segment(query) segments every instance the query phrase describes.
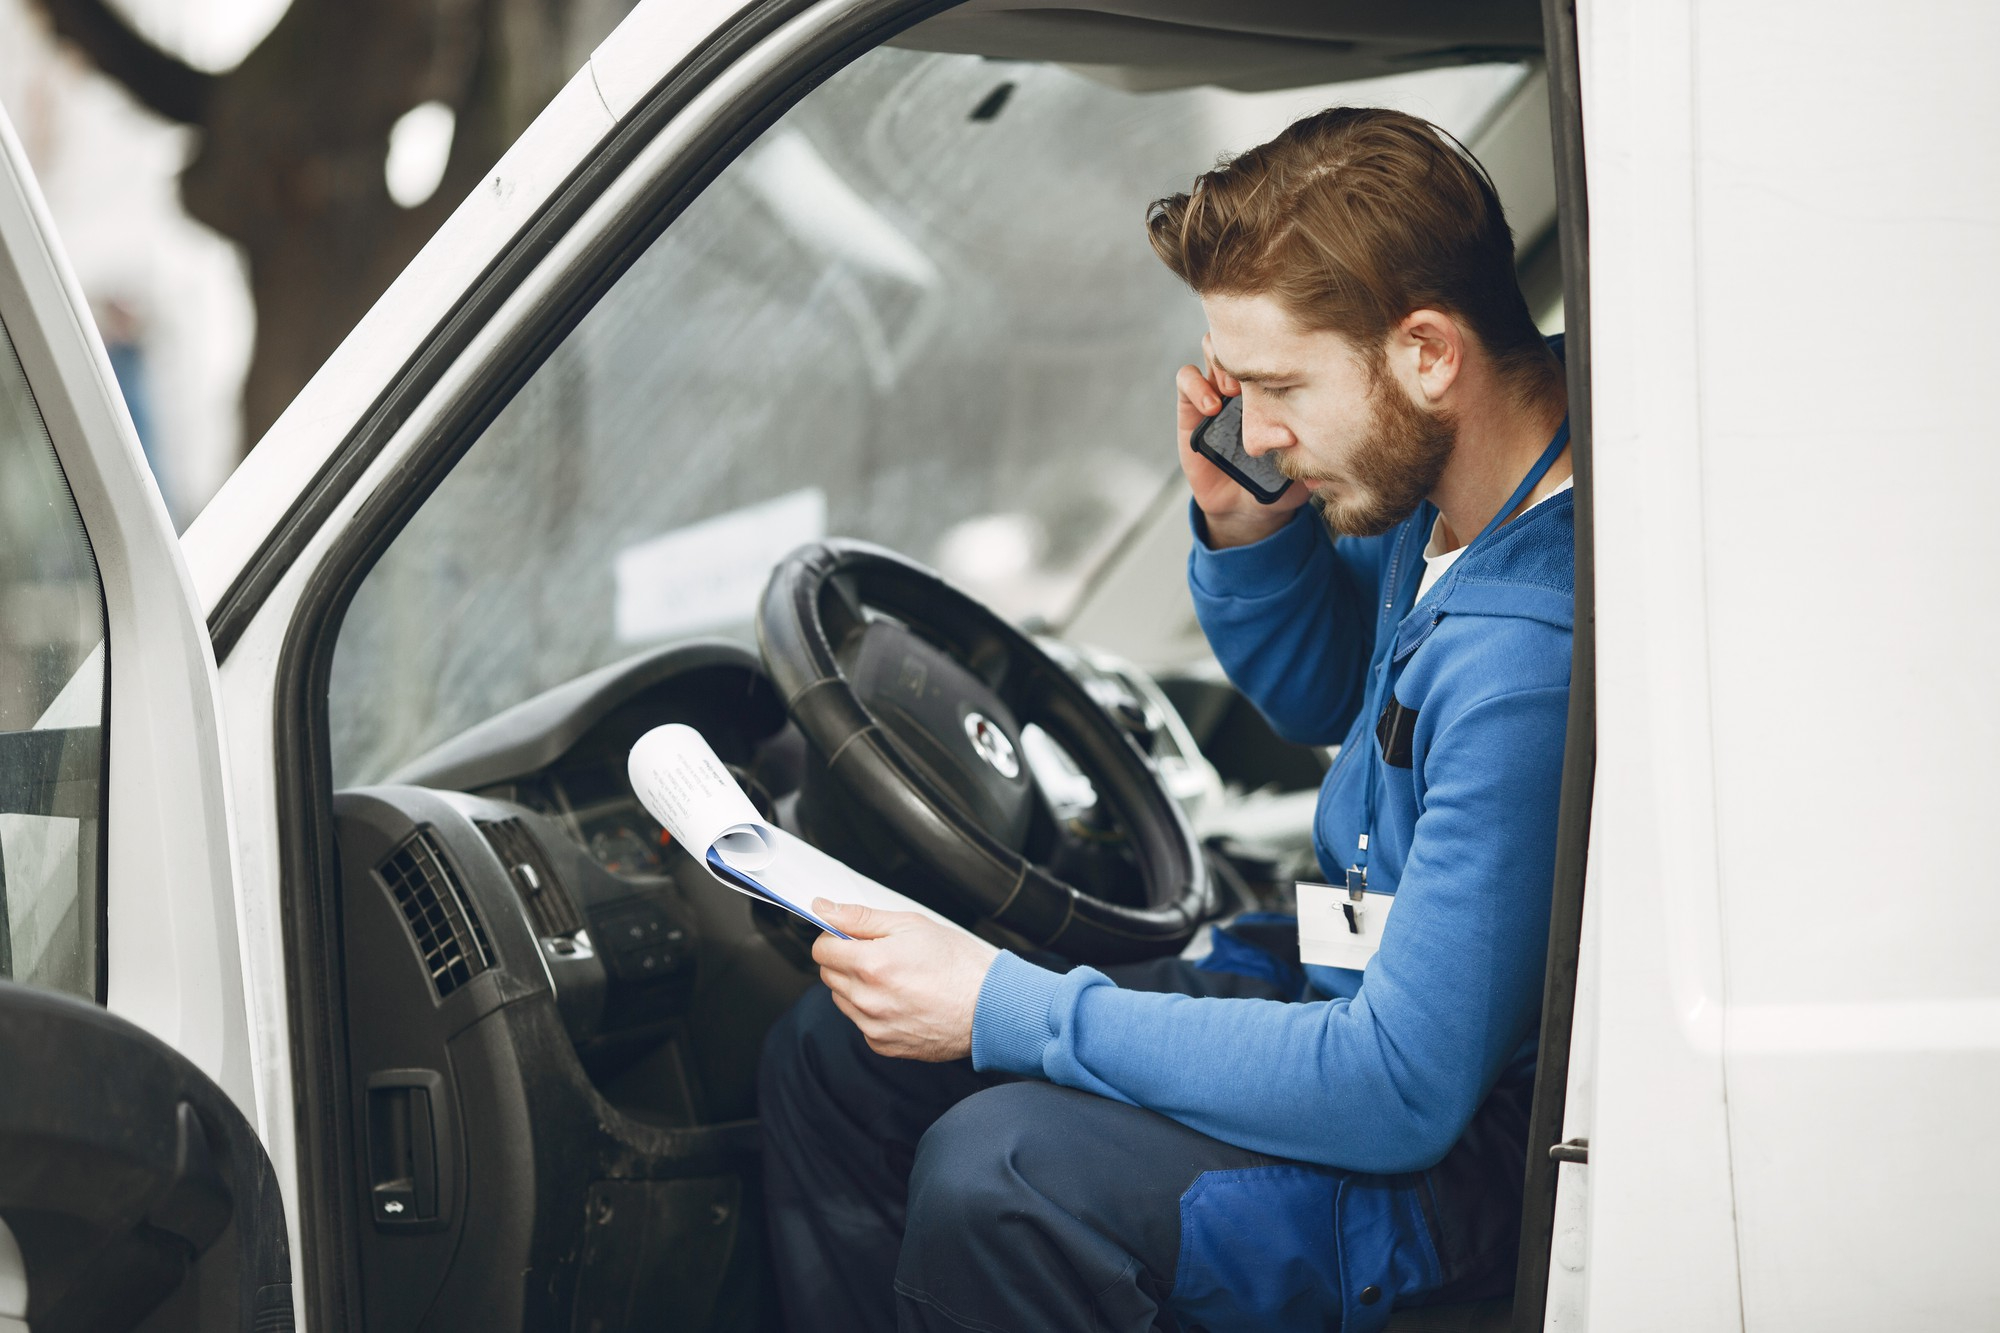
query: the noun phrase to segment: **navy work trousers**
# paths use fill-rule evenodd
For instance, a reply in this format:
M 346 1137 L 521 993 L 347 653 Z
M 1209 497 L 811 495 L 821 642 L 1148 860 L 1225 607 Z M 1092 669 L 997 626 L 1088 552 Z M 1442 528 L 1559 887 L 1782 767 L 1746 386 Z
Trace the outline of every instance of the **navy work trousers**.
M 817 985 L 774 1028 L 765 1046 L 760 1086 L 768 1213 L 783 1306 L 791 1333 L 974 1329 L 1034 1333 L 1068 1330 L 1194 1330 L 1202 1326 L 1199 1310 L 1219 1302 L 1273 1329 L 1328 1329 L 1341 1324 L 1331 1199 L 1343 1173 L 1232 1147 L 1148 1110 L 1049 1084 L 978 1073 L 966 1062 L 927 1064 L 878 1056 Z M 1125 988 L 1280 999 L 1277 986 L 1169 959 L 1106 970 Z M 1183 1265 L 1183 1202 L 1197 1182 L 1215 1191 L 1247 1186 L 1258 1198 L 1255 1227 L 1209 1234 L 1200 1263 Z M 1242 1293 L 1225 1292 L 1232 1266 L 1260 1274 L 1246 1311 Z

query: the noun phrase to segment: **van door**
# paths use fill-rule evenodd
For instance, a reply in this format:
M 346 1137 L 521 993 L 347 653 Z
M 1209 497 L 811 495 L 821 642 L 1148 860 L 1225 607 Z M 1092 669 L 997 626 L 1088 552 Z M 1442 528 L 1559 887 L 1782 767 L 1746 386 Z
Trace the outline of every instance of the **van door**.
M 212 652 L 172 528 L 12 128 L 0 115 L 0 896 L 0 1329 L 292 1328 L 288 1235 L 279 1193 L 256 1128 L 249 1018 L 237 943 L 236 898 Z

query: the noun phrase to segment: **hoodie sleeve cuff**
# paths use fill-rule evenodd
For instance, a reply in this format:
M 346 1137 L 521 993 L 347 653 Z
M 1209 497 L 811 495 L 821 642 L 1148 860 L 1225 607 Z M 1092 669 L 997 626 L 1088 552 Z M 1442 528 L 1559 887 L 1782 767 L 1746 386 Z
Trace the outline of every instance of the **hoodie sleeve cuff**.
M 1323 540 L 1323 527 L 1312 506 L 1301 506 L 1286 525 L 1267 537 L 1248 545 L 1219 549 L 1209 546 L 1205 519 L 1199 507 L 1190 502 L 1190 523 L 1194 538 L 1189 567 L 1190 582 L 1199 594 L 1216 599 L 1265 596 L 1275 588 L 1288 586 L 1303 573 Z
M 1043 1058 L 1047 1045 L 1056 1035 L 1051 1010 L 1064 976 L 1031 964 L 1010 952 L 1001 952 L 990 966 L 976 1003 L 972 1036 L 972 1059 L 975 1070 L 1004 1072 L 1033 1077 L 1044 1077 Z

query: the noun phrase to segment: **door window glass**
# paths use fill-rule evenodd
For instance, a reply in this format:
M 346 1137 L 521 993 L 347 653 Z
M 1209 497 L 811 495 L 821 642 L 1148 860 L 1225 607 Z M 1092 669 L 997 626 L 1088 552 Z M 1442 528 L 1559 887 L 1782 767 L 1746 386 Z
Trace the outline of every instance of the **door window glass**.
M 97 998 L 102 866 L 100 851 L 105 725 L 105 617 L 100 580 L 79 514 L 12 344 L 0 326 L 0 976 Z
M 541 366 L 370 572 L 347 615 L 335 657 L 330 706 L 335 783 L 373 781 L 480 719 L 583 672 L 675 638 L 722 634 L 749 641 L 757 595 L 773 563 L 801 543 L 829 535 L 865 538 L 929 564 L 1019 624 L 1059 624 L 1133 521 L 1179 482 L 1171 431 L 1174 370 L 1198 355 L 1205 322 L 1197 302 L 1154 257 L 1143 227 L 1148 202 L 1183 188 L 1226 147 L 1259 143 L 1305 110 L 1387 92 L 1349 86 L 1250 96 L 1206 88 L 1134 93 L 1062 67 L 880 48 L 809 94 L 704 190 Z M 1520 81 L 1519 67 L 1487 66 L 1408 75 L 1396 85 L 1413 105 L 1465 134 Z

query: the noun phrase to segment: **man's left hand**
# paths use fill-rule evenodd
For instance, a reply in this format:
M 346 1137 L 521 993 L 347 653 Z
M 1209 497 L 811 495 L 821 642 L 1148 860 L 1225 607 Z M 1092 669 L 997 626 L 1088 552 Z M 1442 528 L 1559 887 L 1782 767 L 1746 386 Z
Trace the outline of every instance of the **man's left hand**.
M 885 1056 L 935 1062 L 963 1059 L 970 1054 L 974 1012 L 984 978 L 999 950 L 986 942 L 913 912 L 891 912 L 819 899 L 812 906 L 822 920 L 854 938 L 846 940 L 822 933 L 811 951 L 837 1006 L 857 1025 L 871 1049 Z

